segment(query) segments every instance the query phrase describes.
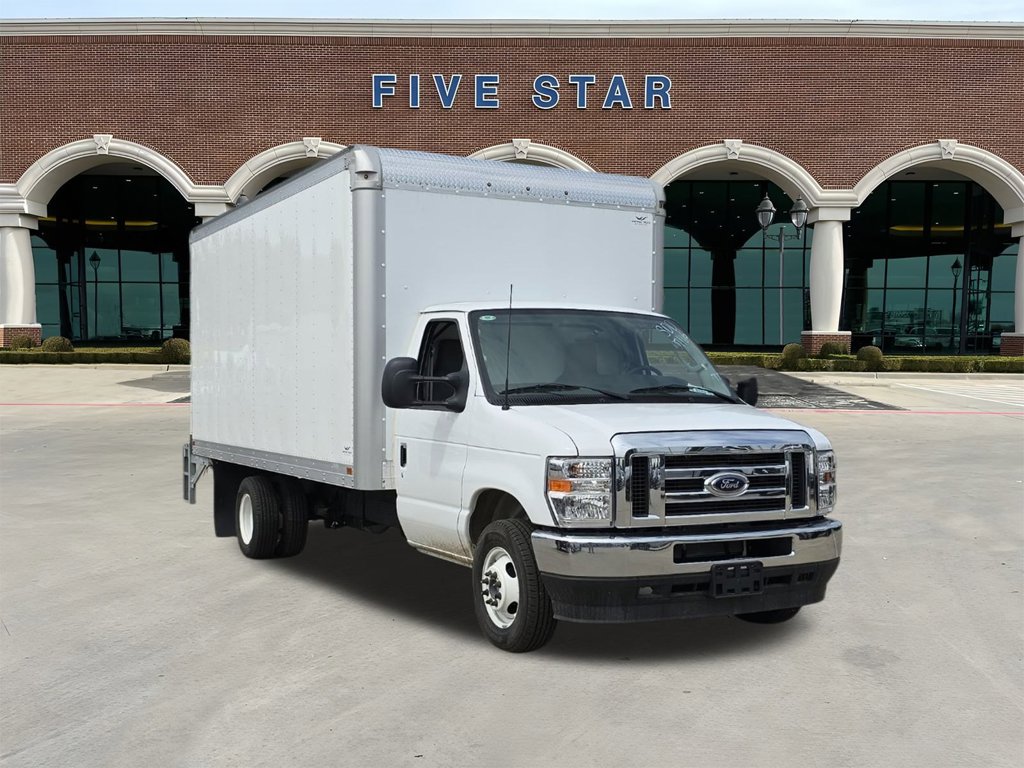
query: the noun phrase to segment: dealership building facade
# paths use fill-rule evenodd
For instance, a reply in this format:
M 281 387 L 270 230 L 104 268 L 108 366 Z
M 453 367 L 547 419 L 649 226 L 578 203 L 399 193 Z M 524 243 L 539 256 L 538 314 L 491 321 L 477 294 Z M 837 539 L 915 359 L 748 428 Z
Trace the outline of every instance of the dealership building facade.
M 797 340 L 813 351 L 826 341 L 903 352 L 1024 354 L 1024 24 L 849 22 L 443 22 L 179 19 L 0 21 L 0 347 L 19 335 L 113 344 L 189 335 L 189 231 L 195 224 L 246 202 L 275 183 L 356 143 L 654 178 L 666 188 L 664 309 L 705 347 L 767 350 Z M 766 196 L 778 213 L 770 223 L 757 213 Z

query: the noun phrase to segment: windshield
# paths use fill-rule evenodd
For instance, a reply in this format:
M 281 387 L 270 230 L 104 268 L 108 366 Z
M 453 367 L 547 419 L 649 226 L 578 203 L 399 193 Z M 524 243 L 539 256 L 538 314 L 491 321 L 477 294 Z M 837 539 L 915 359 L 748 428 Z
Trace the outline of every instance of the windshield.
M 587 310 L 512 309 L 506 309 L 470 313 L 470 324 L 487 398 L 495 404 L 504 402 L 507 393 L 510 402 L 521 405 L 575 402 L 728 400 L 735 403 L 734 395 L 697 345 L 670 319 L 656 316 Z

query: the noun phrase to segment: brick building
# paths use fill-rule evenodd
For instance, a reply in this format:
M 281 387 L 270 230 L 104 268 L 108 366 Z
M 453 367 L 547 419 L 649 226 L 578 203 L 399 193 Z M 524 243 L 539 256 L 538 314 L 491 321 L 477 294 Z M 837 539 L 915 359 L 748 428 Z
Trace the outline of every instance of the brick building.
M 900 351 L 1024 352 L 1024 271 L 1018 257 L 1024 229 L 1024 25 L 843 22 L 418 22 L 193 19 L 0 21 L 0 346 L 21 334 L 115 343 L 188 334 L 188 231 L 195 223 L 244 202 L 275 182 L 352 144 L 362 143 L 652 177 L 666 186 L 665 308 L 703 345 L 721 348 L 771 348 L 802 339 L 812 349 L 827 339 Z M 781 215 L 763 228 L 754 211 L 767 195 Z M 806 204 L 806 225 L 796 228 L 786 214 Z

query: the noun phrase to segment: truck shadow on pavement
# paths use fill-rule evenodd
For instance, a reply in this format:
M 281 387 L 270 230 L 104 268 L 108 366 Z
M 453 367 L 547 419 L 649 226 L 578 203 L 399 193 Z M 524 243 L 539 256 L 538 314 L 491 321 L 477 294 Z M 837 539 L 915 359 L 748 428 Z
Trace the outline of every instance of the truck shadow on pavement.
M 403 619 L 434 627 L 460 641 L 487 644 L 476 625 L 473 611 L 469 569 L 421 554 L 409 547 L 395 530 L 378 536 L 351 530 L 330 531 L 311 523 L 306 550 L 298 557 L 269 561 L 273 566 L 335 590 L 342 599 L 354 599 Z M 783 625 L 754 625 L 729 617 L 626 624 L 582 624 L 561 621 L 552 641 L 534 654 L 577 660 L 645 661 L 759 653 L 806 630 L 805 623 L 814 619 L 802 614 Z

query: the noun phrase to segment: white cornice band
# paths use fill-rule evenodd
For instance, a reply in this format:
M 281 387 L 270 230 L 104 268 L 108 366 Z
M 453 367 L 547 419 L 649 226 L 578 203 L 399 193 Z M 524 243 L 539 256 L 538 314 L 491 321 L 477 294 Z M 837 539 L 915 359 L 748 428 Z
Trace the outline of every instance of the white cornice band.
M 246 19 L 204 18 L 113 19 L 32 19 L 0 20 L 0 35 L 19 36 L 137 35 L 264 36 L 483 38 L 805 38 L 811 37 L 951 39 L 974 40 L 1024 40 L 1024 24 L 1008 22 L 928 22 L 837 20 L 705 20 L 611 21 L 451 20 Z

